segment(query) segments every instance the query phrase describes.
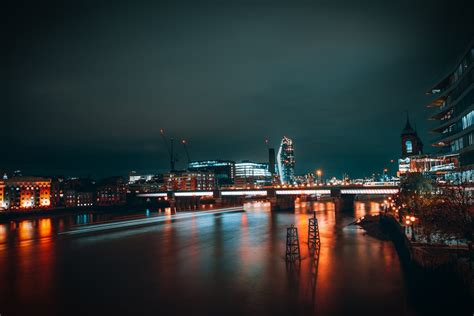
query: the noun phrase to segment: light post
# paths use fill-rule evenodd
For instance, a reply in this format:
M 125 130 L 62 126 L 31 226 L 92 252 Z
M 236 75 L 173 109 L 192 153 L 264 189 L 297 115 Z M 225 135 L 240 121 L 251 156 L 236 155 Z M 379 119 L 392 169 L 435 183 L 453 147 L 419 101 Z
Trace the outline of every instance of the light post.
M 408 218 L 405 222 L 406 226 L 405 227 L 405 232 L 407 235 L 409 231 L 409 227 L 411 222 Z
M 412 241 L 416 241 L 415 232 L 415 223 L 416 219 L 413 215 L 412 217 L 411 215 L 410 220 L 412 224 L 411 223 L 412 235 Z
M 416 240 L 414 226 L 415 220 L 416 222 L 416 217 L 407 215 L 406 218 L 406 222 L 405 220 L 406 225 L 406 229 L 405 230 L 407 234 L 409 230 L 410 225 L 411 227 L 411 241 L 415 242 Z
M 316 171 L 316 175 L 318 176 L 318 184 L 321 184 L 322 171 L 319 169 Z

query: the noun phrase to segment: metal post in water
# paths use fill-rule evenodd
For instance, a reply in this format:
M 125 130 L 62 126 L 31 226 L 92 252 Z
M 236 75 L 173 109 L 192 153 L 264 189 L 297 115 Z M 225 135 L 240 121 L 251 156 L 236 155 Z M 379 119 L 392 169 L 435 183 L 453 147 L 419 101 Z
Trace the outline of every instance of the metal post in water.
M 316 212 L 313 212 L 313 218 L 308 219 L 308 244 L 309 248 L 315 250 L 319 250 L 320 246 L 320 242 L 319 229 L 318 222 L 316 216 Z
M 296 260 L 301 260 L 300 253 L 299 241 L 297 228 L 292 224 L 290 228 L 289 226 L 287 229 L 286 254 L 286 261 L 288 261 L 292 262 Z

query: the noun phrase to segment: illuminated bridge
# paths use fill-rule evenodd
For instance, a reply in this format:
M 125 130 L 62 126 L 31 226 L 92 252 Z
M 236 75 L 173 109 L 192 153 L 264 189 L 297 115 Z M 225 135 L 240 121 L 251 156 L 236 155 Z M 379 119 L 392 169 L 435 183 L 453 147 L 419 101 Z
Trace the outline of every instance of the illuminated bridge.
M 247 200 L 266 200 L 272 203 L 272 209 L 288 209 L 293 208 L 296 198 L 315 199 L 324 196 L 333 198 L 337 204 L 339 201 L 343 207 L 348 206 L 352 207 L 353 202 L 357 196 L 388 196 L 396 194 L 400 191 L 398 186 L 324 186 L 326 187 L 304 188 L 279 188 L 275 187 L 258 189 L 227 189 L 208 191 L 172 191 L 136 194 L 136 197 L 140 200 L 146 200 L 148 202 L 167 202 L 171 206 L 179 208 L 193 208 L 203 201 L 211 201 L 217 205 L 235 205 L 242 204 Z

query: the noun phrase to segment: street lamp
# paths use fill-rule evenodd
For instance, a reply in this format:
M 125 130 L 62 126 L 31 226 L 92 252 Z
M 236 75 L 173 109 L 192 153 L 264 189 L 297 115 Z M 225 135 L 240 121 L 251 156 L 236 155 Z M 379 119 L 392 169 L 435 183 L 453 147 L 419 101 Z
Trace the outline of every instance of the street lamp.
M 322 172 L 319 168 L 316 172 L 316 173 L 318 177 L 318 183 L 321 183 L 321 180 Z
M 411 215 L 410 220 L 412 222 L 411 226 L 412 232 L 412 241 L 416 241 L 415 234 L 415 232 L 414 227 L 416 219 L 413 215 L 412 217 Z
M 411 227 L 411 241 L 416 241 L 414 226 L 415 220 L 416 222 L 416 217 L 407 215 L 406 217 L 406 221 L 405 222 L 407 226 L 406 227 L 406 233 L 408 233 L 408 229 L 410 225 Z

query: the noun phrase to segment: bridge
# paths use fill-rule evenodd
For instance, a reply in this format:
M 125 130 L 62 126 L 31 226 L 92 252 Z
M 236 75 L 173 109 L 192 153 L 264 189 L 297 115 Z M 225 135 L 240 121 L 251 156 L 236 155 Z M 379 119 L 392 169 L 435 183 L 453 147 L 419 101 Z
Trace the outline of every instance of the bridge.
M 351 207 L 357 195 L 358 196 L 390 196 L 399 193 L 399 186 L 373 186 L 351 185 L 344 185 L 342 186 L 293 187 L 269 187 L 254 189 L 229 189 L 194 191 L 166 191 L 150 193 L 142 193 L 136 194 L 136 198 L 149 203 L 158 202 L 167 202 L 171 207 L 182 208 L 193 208 L 205 201 L 221 206 L 228 205 L 242 205 L 245 201 L 252 200 L 265 200 L 270 202 L 273 210 L 284 209 L 293 209 L 296 198 L 300 198 L 312 200 L 316 200 L 322 197 L 331 197 L 336 203 L 340 203 L 342 207 Z

